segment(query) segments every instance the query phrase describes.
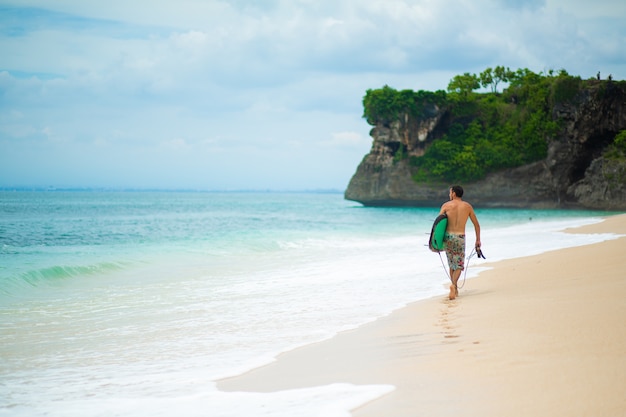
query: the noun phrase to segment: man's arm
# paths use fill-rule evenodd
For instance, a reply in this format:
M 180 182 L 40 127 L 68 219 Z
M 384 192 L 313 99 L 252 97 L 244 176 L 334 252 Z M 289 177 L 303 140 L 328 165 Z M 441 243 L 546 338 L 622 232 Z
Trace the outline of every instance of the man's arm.
M 481 245 L 480 230 L 480 225 L 478 220 L 472 207 L 470 211 L 470 216 L 469 216 L 474 226 L 476 236 L 476 240 L 475 247 L 480 247 Z

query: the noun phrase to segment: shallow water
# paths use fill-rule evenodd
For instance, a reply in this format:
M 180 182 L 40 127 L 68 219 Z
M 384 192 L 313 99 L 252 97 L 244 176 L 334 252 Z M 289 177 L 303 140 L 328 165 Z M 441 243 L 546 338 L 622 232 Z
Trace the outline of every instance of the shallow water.
M 393 387 L 340 384 L 271 394 L 218 392 L 213 381 L 225 376 L 234 375 L 271 361 L 279 352 L 319 340 L 368 322 L 412 301 L 444 293 L 447 279 L 439 257 L 427 250 L 426 242 L 438 208 L 368 208 L 343 200 L 342 194 L 286 193 L 102 192 L 0 192 L 0 373 L 0 415 L 23 416 L 147 416 L 179 414 L 221 416 L 344 416 L 352 408 L 389 391 Z M 578 211 L 476 210 L 482 226 L 483 250 L 489 261 L 509 258 L 610 239 L 612 235 L 574 235 L 557 232 L 562 228 L 596 222 L 603 213 Z M 470 259 L 468 277 L 475 276 L 484 260 Z M 473 229 L 468 225 L 468 240 L 473 241 Z

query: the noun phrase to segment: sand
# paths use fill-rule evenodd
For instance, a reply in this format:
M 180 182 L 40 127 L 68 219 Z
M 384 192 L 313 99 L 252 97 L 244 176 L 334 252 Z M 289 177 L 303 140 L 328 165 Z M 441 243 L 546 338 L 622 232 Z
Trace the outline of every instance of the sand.
M 324 385 L 340 382 L 360 385 L 387 384 L 397 387 L 391 393 L 353 410 L 354 417 L 455 416 L 525 416 L 626 416 L 626 278 L 623 267 L 626 250 L 626 236 L 602 243 L 554 251 L 535 256 L 482 265 L 494 268 L 469 281 L 456 300 L 450 301 L 444 296 L 414 303 L 388 316 L 354 330 L 342 333 L 332 339 L 281 354 L 274 363 L 237 377 L 219 381 L 218 388 L 225 391 L 253 391 L 264 392 Z M 626 214 L 606 218 L 604 222 L 569 231 L 576 233 L 614 233 L 626 235 Z

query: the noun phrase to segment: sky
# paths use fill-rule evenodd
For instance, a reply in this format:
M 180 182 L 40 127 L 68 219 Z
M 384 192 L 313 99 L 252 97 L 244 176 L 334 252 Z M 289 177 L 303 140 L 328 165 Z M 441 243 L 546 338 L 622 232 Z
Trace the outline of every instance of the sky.
M 498 65 L 541 72 L 563 69 L 584 79 L 600 76 L 626 79 L 626 4 L 624 0 L 266 0 L 0 0 L 0 187 L 87 187 L 228 190 L 344 190 L 361 160 L 371 149 L 370 127 L 363 118 L 362 99 L 366 91 L 388 85 L 397 89 L 444 91 L 454 75 L 479 72 Z

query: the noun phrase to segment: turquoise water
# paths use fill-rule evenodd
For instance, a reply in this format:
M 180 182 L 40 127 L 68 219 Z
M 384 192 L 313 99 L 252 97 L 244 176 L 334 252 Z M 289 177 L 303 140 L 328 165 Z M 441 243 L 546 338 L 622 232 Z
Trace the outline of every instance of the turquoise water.
M 272 394 L 226 393 L 216 391 L 214 380 L 269 362 L 281 351 L 323 339 L 386 314 L 406 303 L 444 293 L 446 278 L 438 256 L 427 251 L 427 234 L 439 208 L 367 208 L 345 200 L 339 193 L 83 192 L 0 192 L 0 396 L 0 415 L 33 416 L 109 416 L 118 413 L 131 416 L 184 415 L 239 416 L 261 415 L 292 416 L 333 415 L 345 415 L 346 410 L 389 391 L 393 387 L 337 385 Z M 564 235 L 561 228 L 597 222 L 604 213 L 580 211 L 476 210 L 483 229 L 482 239 L 485 256 L 491 261 L 605 240 L 613 235 Z M 468 277 L 479 271 L 483 262 L 471 259 Z M 468 225 L 468 240 L 473 236 Z

